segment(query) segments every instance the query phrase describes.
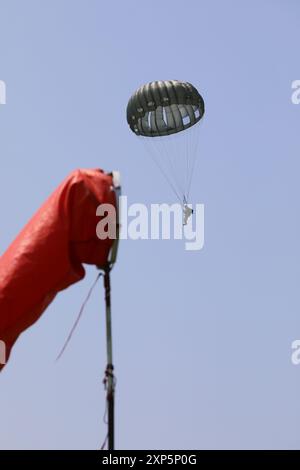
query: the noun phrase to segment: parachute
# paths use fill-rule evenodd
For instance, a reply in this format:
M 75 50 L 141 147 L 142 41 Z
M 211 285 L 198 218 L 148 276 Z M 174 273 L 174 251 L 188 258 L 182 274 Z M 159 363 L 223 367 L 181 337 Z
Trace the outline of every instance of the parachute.
M 145 150 L 149 153 L 183 207 L 187 208 L 192 178 L 196 160 L 199 134 L 198 123 L 203 117 L 205 109 L 204 100 L 195 87 L 189 83 L 176 80 L 168 81 L 154 81 L 140 87 L 130 98 L 127 108 L 127 121 L 134 134 L 139 137 L 145 146 Z
M 0 259 L 0 338 L 1 344 L 6 346 L 6 361 L 11 350 L 19 335 L 36 321 L 58 293 L 72 284 L 82 279 L 85 275 L 84 263 L 95 265 L 100 268 L 104 268 L 111 260 L 111 255 L 115 248 L 116 240 L 110 238 L 99 239 L 96 234 L 96 227 L 101 218 L 96 215 L 96 210 L 100 204 L 110 204 L 117 209 L 117 201 L 113 175 L 105 173 L 98 169 L 90 170 L 83 169 L 72 172 L 54 192 L 33 217 Z M 0 364 L 0 370 L 4 366 Z

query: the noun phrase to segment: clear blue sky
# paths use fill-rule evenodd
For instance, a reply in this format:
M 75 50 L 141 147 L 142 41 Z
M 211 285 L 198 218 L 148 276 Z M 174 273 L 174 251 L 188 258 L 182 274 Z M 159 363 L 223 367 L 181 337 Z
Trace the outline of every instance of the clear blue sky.
M 158 79 L 182 79 L 194 83 L 204 96 L 207 113 L 200 140 L 199 162 L 192 189 L 192 201 L 206 204 L 205 248 L 199 252 L 186 252 L 179 241 L 123 241 L 118 263 L 113 274 L 113 309 L 114 351 L 117 379 L 117 448 L 126 449 L 300 448 L 299 428 L 300 418 L 300 366 L 291 365 L 291 341 L 300 338 L 299 147 L 300 106 L 291 104 L 291 82 L 299 78 L 300 3 L 295 0 L 236 1 L 226 0 L 100 2 L 95 0 L 0 0 L 0 79 L 7 83 L 7 104 L 0 107 L 0 153 L 1 169 L 0 208 L 1 220 L 0 253 L 4 250 L 47 196 L 70 171 L 81 166 L 121 170 L 123 178 L 123 191 L 131 202 L 174 202 L 171 191 L 128 129 L 124 114 L 129 95 L 142 83 Z M 105 362 L 103 290 L 99 284 L 68 349 L 58 365 L 53 362 L 97 273 L 91 266 L 84 281 L 59 295 L 37 324 L 20 337 L 9 364 L 0 377 L 1 422 L 0 445 L 2 449 L 90 449 L 99 447 L 106 433 L 102 419 L 105 401 L 102 380 Z

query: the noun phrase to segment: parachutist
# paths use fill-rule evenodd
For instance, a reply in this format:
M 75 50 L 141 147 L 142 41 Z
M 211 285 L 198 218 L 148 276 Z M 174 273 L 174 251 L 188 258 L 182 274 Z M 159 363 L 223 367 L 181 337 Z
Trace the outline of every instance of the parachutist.
M 186 202 L 184 202 L 183 205 L 183 225 L 187 225 L 188 220 L 191 215 L 193 214 L 193 209 L 190 208 Z

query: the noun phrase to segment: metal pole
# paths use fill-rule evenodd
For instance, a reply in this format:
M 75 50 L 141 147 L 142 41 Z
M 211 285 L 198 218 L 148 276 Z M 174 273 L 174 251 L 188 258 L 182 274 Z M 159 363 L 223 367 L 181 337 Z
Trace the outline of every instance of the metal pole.
M 114 450 L 114 391 L 115 387 L 114 374 L 113 360 L 112 353 L 112 332 L 111 309 L 111 296 L 110 275 L 110 271 L 111 267 L 107 266 L 104 271 L 104 282 L 105 292 L 106 312 L 107 348 L 107 365 L 105 375 L 105 380 L 107 395 L 108 423 L 108 450 Z

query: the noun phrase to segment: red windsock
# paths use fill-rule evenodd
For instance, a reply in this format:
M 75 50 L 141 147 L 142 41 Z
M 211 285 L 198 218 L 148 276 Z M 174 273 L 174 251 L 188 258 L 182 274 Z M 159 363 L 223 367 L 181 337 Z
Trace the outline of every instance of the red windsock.
M 104 203 L 116 206 L 116 198 L 113 186 L 112 176 L 98 169 L 89 170 L 82 169 L 72 172 L 54 192 L 33 217 L 0 259 L 0 345 L 5 345 L 7 361 L 13 345 L 21 333 L 36 321 L 54 298 L 58 292 L 83 278 L 85 274 L 83 263 L 92 264 L 100 267 L 106 265 L 111 247 L 114 240 L 108 238 L 101 240 L 97 237 L 96 226 L 102 218 L 96 215 L 96 210 L 99 205 Z M 0 370 L 4 366 L 0 363 Z

